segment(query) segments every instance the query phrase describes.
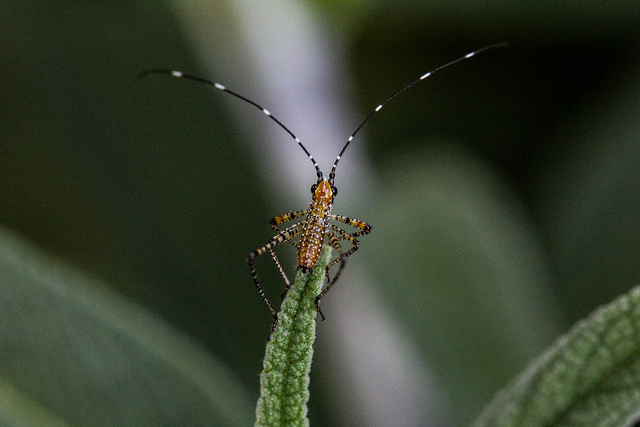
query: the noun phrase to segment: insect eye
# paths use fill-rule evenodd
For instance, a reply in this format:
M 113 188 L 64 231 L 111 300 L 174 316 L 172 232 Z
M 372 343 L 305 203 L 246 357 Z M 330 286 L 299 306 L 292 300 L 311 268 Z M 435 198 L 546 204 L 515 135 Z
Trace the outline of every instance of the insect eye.
M 314 194 L 317 188 L 317 184 L 313 184 L 311 187 L 311 193 Z
M 331 194 L 335 197 L 337 195 L 338 191 L 338 189 L 334 186 L 332 186 L 331 189 L 333 194 Z

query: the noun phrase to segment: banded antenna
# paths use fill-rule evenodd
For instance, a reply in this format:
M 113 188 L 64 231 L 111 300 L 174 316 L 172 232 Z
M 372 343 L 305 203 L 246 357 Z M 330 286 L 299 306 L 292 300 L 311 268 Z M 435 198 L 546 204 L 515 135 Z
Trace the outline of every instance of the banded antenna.
M 259 109 L 290 135 L 294 140 L 302 149 L 311 161 L 316 171 L 319 182 L 323 178 L 323 174 L 317 162 L 313 156 L 306 148 L 298 137 L 285 125 L 272 115 L 270 111 L 251 100 L 229 89 L 223 85 L 201 77 L 173 70 L 158 68 L 146 69 L 137 75 L 140 79 L 150 74 L 167 74 L 172 76 L 201 82 L 210 85 L 239 99 Z M 329 183 L 334 186 L 335 173 L 337 166 L 345 151 L 359 131 L 363 128 L 366 123 L 390 101 L 401 94 L 427 78 L 436 72 L 486 51 L 497 48 L 507 47 L 508 43 L 499 43 L 484 47 L 469 53 L 457 59 L 440 66 L 424 74 L 414 81 L 408 84 L 390 96 L 381 103 L 364 119 L 350 136 L 334 161 L 329 178 Z

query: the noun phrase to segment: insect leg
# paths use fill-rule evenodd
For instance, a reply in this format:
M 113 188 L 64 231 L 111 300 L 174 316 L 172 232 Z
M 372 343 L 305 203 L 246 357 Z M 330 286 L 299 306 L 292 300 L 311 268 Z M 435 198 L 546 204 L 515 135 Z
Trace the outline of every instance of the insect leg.
M 255 259 L 259 256 L 268 251 L 271 253 L 271 254 L 282 273 L 282 268 L 273 251 L 273 248 L 283 242 L 288 241 L 302 233 L 304 223 L 297 223 L 280 232 L 262 247 L 257 249 L 249 254 L 248 261 L 249 268 L 255 285 L 261 297 L 265 303 L 274 320 L 274 322 L 268 337 L 269 340 L 277 325 L 278 321 L 277 314 L 267 297 L 259 281 L 255 265 Z
M 330 244 L 340 255 L 339 257 L 328 264 L 326 268 L 326 276 L 328 283 L 322 292 L 316 297 L 315 301 L 317 312 L 321 316 L 321 320 L 325 320 L 325 317 L 322 312 L 319 305 L 319 301 L 335 283 L 340 276 L 345 264 L 347 256 L 343 250 L 340 241 L 343 237 L 342 236 L 338 237 L 331 231 L 327 231 L 326 234 Z M 330 280 L 330 267 L 341 261 L 340 267 L 333 280 Z
M 362 221 L 344 216 L 331 214 L 329 218 L 361 229 L 362 230 L 354 233 L 348 233 L 341 228 L 333 224 L 329 224 L 330 230 L 327 235 L 333 237 L 340 249 L 333 243 L 330 237 L 330 242 L 334 248 L 338 249 L 341 256 L 327 265 L 327 278 L 329 275 L 329 269 L 338 262 L 342 260 L 343 262 L 339 271 L 338 276 L 343 268 L 344 261 L 359 248 L 359 242 L 354 238 L 365 234 L 369 234 L 372 230 L 372 226 Z M 354 246 L 345 253 L 342 251 L 339 241 L 344 239 L 349 240 L 352 244 Z M 334 282 L 338 278 L 334 277 Z
M 279 231 L 276 226 L 277 225 L 303 216 L 307 214 L 309 210 L 301 210 L 297 211 L 293 211 L 282 215 L 277 216 L 269 220 L 270 225 L 274 230 Z
M 277 232 L 281 232 L 281 229 L 276 225 L 307 215 L 308 210 L 302 210 L 290 212 L 286 214 L 274 217 L 275 218 L 270 219 L 269 224 L 272 229 Z M 297 245 L 293 240 L 289 239 L 288 242 L 292 244 L 295 248 Z
M 306 210 L 301 210 L 297 211 L 294 211 L 281 215 L 275 217 L 269 220 L 269 224 L 271 228 L 275 231 L 279 233 L 282 231 L 277 225 L 288 221 L 293 220 L 306 215 L 308 211 Z M 273 250 L 270 250 L 271 255 L 286 283 L 285 289 L 281 296 L 282 300 L 286 295 L 290 287 L 290 282 L 279 261 Z M 297 243 L 291 239 L 286 240 L 297 248 Z
M 281 296 L 282 300 L 286 295 L 290 287 L 290 282 L 279 261 L 272 247 L 271 249 L 270 247 L 269 251 L 274 262 L 278 268 L 286 284 L 285 289 Z
M 332 247 L 337 250 L 340 256 L 329 263 L 326 268 L 326 275 L 329 280 L 330 270 L 335 264 L 340 263 L 339 268 L 332 280 L 327 281 L 329 282 L 322 291 L 316 298 L 316 307 L 323 321 L 325 318 L 320 308 L 319 303 L 320 299 L 325 295 L 338 280 L 343 270 L 349 256 L 355 252 L 359 247 L 359 243 L 356 237 L 366 234 L 369 234 L 372 230 L 372 226 L 362 221 L 345 216 L 332 214 L 328 218 L 352 226 L 361 230 L 354 233 L 349 233 L 334 224 L 329 225 L 330 229 L 325 233 Z M 344 252 L 340 242 L 342 240 L 349 240 L 353 246 L 348 251 Z
M 340 262 L 339 268 L 332 280 L 328 283 L 322 291 L 316 298 L 316 307 L 321 316 L 322 320 L 324 320 L 324 316 L 323 316 L 319 306 L 319 302 L 322 297 L 328 293 L 328 292 L 338 280 L 343 270 L 349 256 L 355 252 L 359 247 L 359 242 L 350 234 L 344 230 L 330 223 L 330 231 L 327 231 L 327 235 L 329 239 L 330 244 L 339 252 L 340 256 L 327 265 L 327 278 L 329 275 L 329 271 L 331 267 Z M 340 241 L 345 239 L 350 241 L 353 246 L 348 251 L 344 252 L 340 243 Z M 367 233 L 370 232 L 371 227 L 369 225 L 366 230 L 362 230 Z M 365 223 L 359 222 L 364 225 L 367 225 Z
M 331 267 L 337 263 L 343 258 L 349 257 L 352 254 L 359 248 L 359 243 L 355 236 L 359 236 L 363 232 L 359 232 L 351 234 L 347 232 L 341 228 L 333 224 L 330 224 L 330 229 L 333 234 L 337 235 L 338 240 L 349 240 L 353 246 L 339 258 L 334 260 L 328 264 L 328 267 Z M 365 232 L 367 233 L 370 232 L 370 229 Z
M 369 234 L 372 230 L 372 226 L 362 221 L 345 216 L 340 215 L 330 214 L 330 219 L 358 228 L 362 230 L 355 233 L 351 233 L 351 237 L 358 237 L 362 235 Z
M 326 268 L 326 272 L 327 282 L 329 283 L 331 282 L 330 277 L 330 268 L 338 262 L 344 257 L 345 257 L 345 253 L 340 242 L 344 237 L 336 235 L 333 231 L 328 230 L 326 233 L 329 243 L 339 254 L 339 257 L 335 259 L 328 264 Z

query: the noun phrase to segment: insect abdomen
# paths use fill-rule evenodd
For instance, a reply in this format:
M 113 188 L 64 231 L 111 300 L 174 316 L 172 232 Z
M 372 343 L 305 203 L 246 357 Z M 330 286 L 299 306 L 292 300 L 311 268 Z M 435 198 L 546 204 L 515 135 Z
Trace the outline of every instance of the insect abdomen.
M 312 270 L 318 261 L 323 244 L 326 230 L 327 229 L 334 195 L 330 185 L 326 180 L 321 180 L 314 192 L 313 201 L 310 206 L 302 235 L 299 242 L 298 253 L 298 268 L 306 272 Z
M 319 258 L 323 244 L 325 231 L 324 218 L 322 218 L 311 210 L 310 211 L 305 226 L 305 230 L 300 238 L 298 254 L 298 262 L 299 268 L 306 272 L 311 270 L 316 264 Z

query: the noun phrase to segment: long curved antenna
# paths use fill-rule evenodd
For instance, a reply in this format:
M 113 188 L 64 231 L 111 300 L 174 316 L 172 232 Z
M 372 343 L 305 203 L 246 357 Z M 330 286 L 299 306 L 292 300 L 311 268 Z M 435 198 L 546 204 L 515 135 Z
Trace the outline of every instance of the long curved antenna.
M 375 114 L 382 109 L 382 107 L 394 98 L 428 77 L 434 73 L 440 70 L 462 61 L 470 58 L 478 54 L 491 49 L 503 47 L 507 47 L 508 43 L 500 43 L 487 46 L 472 52 L 455 60 L 440 66 L 429 72 L 423 75 L 416 80 L 410 83 L 387 98 L 372 111 L 360 124 L 350 136 L 337 157 L 334 163 L 330 174 L 329 175 L 329 181 L 333 186 L 336 168 L 339 161 L 349 145 L 355 136 L 370 119 Z
M 210 85 L 239 99 L 252 105 L 261 110 L 264 114 L 270 118 L 289 134 L 302 149 L 314 165 L 319 180 L 323 175 L 317 162 L 312 155 L 295 135 L 295 134 L 269 112 L 269 111 L 253 101 L 235 92 L 228 89 L 223 85 L 197 76 L 173 70 L 158 68 L 143 70 L 138 75 L 139 78 L 143 78 L 150 74 L 167 74 L 175 77 L 188 79 L 204 83 Z

